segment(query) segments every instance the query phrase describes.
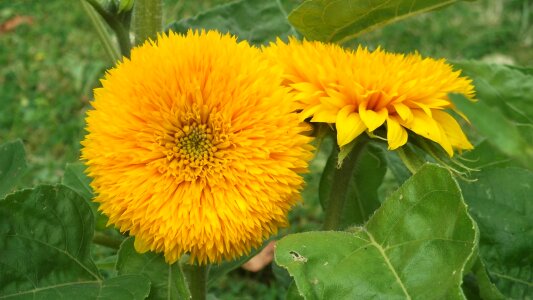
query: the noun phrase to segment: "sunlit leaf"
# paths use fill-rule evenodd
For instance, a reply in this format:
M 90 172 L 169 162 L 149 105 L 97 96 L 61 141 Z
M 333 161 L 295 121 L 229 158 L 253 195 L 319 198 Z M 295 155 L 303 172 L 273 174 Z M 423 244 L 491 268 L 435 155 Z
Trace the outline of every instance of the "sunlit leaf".
M 498 148 L 504 153 L 521 161 L 526 165 L 533 166 L 533 144 L 527 143 L 523 136 L 514 123 L 506 118 L 498 109 L 481 101 L 474 103 L 467 99 L 461 95 L 451 95 L 451 98 L 458 108 L 461 111 L 468 117 L 472 124 L 483 136 L 487 137 L 488 141 Z
M 64 186 L 40 186 L 34 189 L 23 190 L 10 195 L 0 201 L 0 299 L 97 299 L 143 299 L 148 295 L 150 283 L 144 276 L 132 275 L 103 279 L 90 255 L 90 246 L 94 229 L 93 215 L 84 199 L 74 191 Z
M 0 198 L 2 198 L 14 188 L 18 181 L 22 176 L 27 168 L 24 148 L 21 140 L 7 143 L 0 145 Z
M 460 97 L 452 98 L 458 101 L 457 105 L 468 117 L 482 136 L 504 153 L 521 161 L 523 166 L 527 168 L 533 168 L 533 97 L 533 75 L 525 68 L 510 67 L 502 65 L 495 65 L 478 62 L 467 61 L 465 62 L 455 62 L 454 65 L 461 69 L 463 73 L 473 79 L 476 90 L 477 103 L 466 101 Z
M 118 260 L 116 266 L 119 275 L 138 274 L 144 275 L 149 278 L 152 284 L 148 299 L 189 299 L 190 295 L 185 277 L 179 262 L 170 265 L 166 263 L 162 255 L 149 252 L 142 254 L 137 253 L 134 248 L 134 238 L 130 237 L 123 242 L 118 253 Z
M 268 0 L 264 1 L 250 0 L 241 0 L 215 7 L 194 17 L 181 20 L 170 24 L 168 28 L 174 31 L 185 33 L 189 28 L 198 29 L 216 29 L 222 32 L 228 32 L 235 35 L 241 40 L 245 39 L 251 43 L 257 45 L 264 44 L 270 41 L 275 41 L 276 37 L 285 38 L 290 35 L 297 34 L 288 22 L 286 9 L 292 6 L 288 1 L 284 1 Z
M 418 14 L 438 9 L 457 2 L 457 0 L 379 0 L 372 1 L 355 0 L 307 0 L 289 14 L 289 19 L 293 26 L 304 35 L 308 39 L 333 42 L 342 42 L 353 38 L 365 31 Z
M 464 299 L 460 286 L 464 272 L 476 249 L 477 235 L 476 226 L 468 214 L 457 184 L 447 169 L 433 165 L 426 165 L 385 201 L 365 225 L 355 232 L 310 232 L 289 235 L 278 242 L 276 250 L 276 262 L 289 270 L 294 279 L 299 290 L 307 299 L 403 299 L 407 298 L 428 299 Z

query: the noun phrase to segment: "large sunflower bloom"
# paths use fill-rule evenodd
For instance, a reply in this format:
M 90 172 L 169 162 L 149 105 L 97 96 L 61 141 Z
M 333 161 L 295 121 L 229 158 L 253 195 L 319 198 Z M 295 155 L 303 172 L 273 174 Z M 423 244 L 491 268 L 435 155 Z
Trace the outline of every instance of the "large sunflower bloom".
M 192 260 L 204 264 L 235 258 L 248 252 L 287 223 L 286 213 L 298 200 L 303 181 L 299 173 L 307 171 L 307 161 L 311 156 L 310 138 L 301 134 L 306 129 L 292 109 L 294 98 L 287 87 L 282 86 L 282 69 L 270 66 L 260 50 L 244 42 L 238 43 L 234 37 L 213 32 L 189 32 L 185 35 L 170 33 L 132 50 L 130 59 L 126 59 L 108 72 L 102 82 L 103 87 L 95 90 L 93 105 L 87 116 L 87 135 L 83 143 L 82 157 L 86 162 L 100 209 L 118 229 L 135 237 L 135 247 L 140 253 L 149 250 L 164 253 L 167 262 L 173 263 L 184 253 L 190 254 Z
M 342 147 L 364 132 L 372 132 L 386 123 L 389 149 L 395 149 L 405 144 L 408 137 L 407 129 L 441 145 L 449 155 L 453 156 L 453 149 L 471 149 L 472 147 L 457 122 L 446 110 L 455 108 L 448 97 L 448 93 L 461 93 L 472 99 L 474 92 L 471 80 L 460 76 L 460 71 L 455 71 L 443 60 L 424 58 L 417 54 L 404 55 L 387 53 L 379 49 L 372 52 L 360 47 L 356 50 L 343 49 L 337 45 L 291 39 L 288 44 L 280 40 L 272 44 L 264 50 L 271 58 L 285 69 L 285 83 L 292 87 L 298 98 L 298 107 L 301 111 L 302 119 L 311 117 L 311 122 L 321 122 L 335 124 L 338 145 Z

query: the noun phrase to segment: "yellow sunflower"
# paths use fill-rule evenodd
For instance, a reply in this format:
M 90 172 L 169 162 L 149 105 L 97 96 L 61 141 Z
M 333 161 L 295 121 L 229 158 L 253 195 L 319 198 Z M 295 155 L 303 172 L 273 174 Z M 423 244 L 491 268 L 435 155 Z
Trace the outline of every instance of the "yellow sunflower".
M 215 31 L 189 32 L 185 35 L 170 33 L 132 50 L 130 59 L 126 59 L 108 72 L 102 82 L 103 87 L 95 90 L 91 109 L 87 116 L 87 135 L 83 143 L 82 158 L 86 163 L 101 211 L 109 217 L 109 222 L 135 237 L 135 247 L 140 253 L 149 250 L 164 253 L 167 262 L 173 263 L 184 253 L 191 254 L 191 262 L 214 263 L 246 254 L 287 223 L 286 213 L 298 200 L 303 181 L 299 173 L 306 172 L 312 149 L 308 143 L 310 138 L 301 134 L 307 129 L 293 111 L 294 98 L 287 87 L 282 86 L 282 68 L 271 67 L 260 50 L 229 35 L 222 35 Z
M 448 97 L 448 93 L 461 93 L 472 99 L 474 95 L 474 90 L 470 79 L 463 77 L 443 60 L 423 58 L 418 54 L 403 55 L 387 53 L 380 49 L 372 52 L 360 47 L 356 50 L 344 49 L 336 45 L 290 39 L 288 44 L 279 40 L 263 50 L 270 58 L 285 69 L 285 84 L 291 87 L 297 95 L 298 105 L 303 119 L 311 117 L 311 122 L 321 122 L 335 124 L 338 145 L 342 147 L 364 132 L 372 132 L 386 123 L 389 149 L 395 149 L 405 144 L 408 137 L 407 129 L 441 145 L 449 155 L 453 156 L 453 149 L 471 149 L 472 147 L 457 122 L 446 110 L 456 110 Z

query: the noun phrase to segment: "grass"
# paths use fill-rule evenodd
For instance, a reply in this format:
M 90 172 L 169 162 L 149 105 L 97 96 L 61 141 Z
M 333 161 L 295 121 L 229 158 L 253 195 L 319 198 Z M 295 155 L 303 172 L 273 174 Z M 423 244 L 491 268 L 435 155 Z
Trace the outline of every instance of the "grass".
M 0 25 L 18 16 L 30 16 L 33 24 L 22 24 L 10 31 L 0 33 L 0 139 L 0 143 L 19 138 L 24 141 L 31 168 L 22 182 L 23 186 L 58 182 L 63 174 L 64 164 L 78 160 L 81 140 L 84 135 L 84 115 L 89 106 L 91 91 L 98 83 L 98 79 L 110 65 L 89 21 L 77 1 L 50 0 L 46 1 L 21 0 L 16 2 L 0 1 Z M 375 48 L 379 45 L 388 50 L 400 52 L 418 51 L 424 55 L 454 59 L 473 59 L 529 65 L 533 64 L 533 4 L 531 0 L 506 0 L 502 1 L 480 0 L 476 2 L 461 2 L 445 9 L 399 22 L 360 37 L 356 42 Z M 286 278 L 280 282 L 287 282 L 287 274 L 276 268 L 253 274 L 240 270 L 219 281 L 213 291 L 222 299 L 281 299 L 286 287 L 274 279 Z M 303 194 L 305 201 L 291 213 L 292 231 L 316 229 L 322 216 L 316 195 L 320 166 L 325 161 L 325 154 L 319 154 L 313 173 L 307 176 L 309 183 Z M 191 16 L 211 6 L 229 1 L 166 1 L 165 20 L 170 21 L 177 18 Z

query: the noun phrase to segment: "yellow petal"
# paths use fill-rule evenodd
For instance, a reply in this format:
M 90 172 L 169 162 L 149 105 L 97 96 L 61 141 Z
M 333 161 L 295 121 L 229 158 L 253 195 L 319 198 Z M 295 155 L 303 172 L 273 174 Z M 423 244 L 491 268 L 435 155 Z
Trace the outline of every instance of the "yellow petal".
M 399 120 L 401 125 L 409 129 L 417 134 L 422 136 L 435 142 L 441 145 L 447 153 L 451 156 L 453 156 L 453 149 L 451 144 L 447 137 L 442 130 L 438 123 L 425 112 L 419 109 L 412 109 L 413 116 L 413 120 L 410 122 L 406 122 L 402 120 Z
M 150 245 L 142 240 L 138 235 L 134 240 L 134 247 L 136 251 L 142 254 L 150 250 Z
M 387 118 L 388 114 L 388 112 L 386 108 L 384 108 L 376 112 L 372 110 L 368 110 L 366 109 L 367 105 L 367 102 L 364 102 L 359 105 L 359 111 L 360 117 L 361 119 L 368 129 L 371 132 L 383 124 Z
M 398 103 L 393 105 L 397 113 L 401 118 L 403 120 L 407 122 L 408 122 L 412 121 L 413 117 L 413 115 L 410 108 L 406 105 L 402 103 Z
M 361 120 L 358 114 L 354 112 L 355 106 L 349 105 L 341 109 L 337 115 L 336 123 L 337 135 L 337 142 L 340 147 L 344 146 L 352 141 L 366 129 L 366 127 Z
M 319 90 L 316 86 L 310 83 L 305 82 L 302 82 L 298 83 L 294 83 L 290 84 L 291 87 L 296 90 L 302 92 L 312 93 L 318 90 Z
M 433 117 L 441 126 L 448 139 L 453 147 L 460 149 L 472 149 L 473 147 L 463 132 L 460 126 L 454 118 L 447 113 L 443 111 L 437 110 L 433 110 Z
M 337 113 L 334 111 L 329 111 L 321 110 L 317 112 L 316 112 L 310 122 L 334 123 L 336 123 L 335 122 L 337 118 Z
M 400 125 L 398 121 L 394 118 L 389 117 L 387 120 L 387 138 L 389 146 L 388 149 L 393 150 L 404 145 L 407 141 L 408 137 L 407 131 Z
M 326 104 L 328 104 L 335 107 L 341 108 L 346 105 L 349 104 L 348 101 L 347 95 L 341 93 L 335 89 L 331 88 L 326 88 L 326 90 L 327 96 L 321 98 L 321 103 Z

